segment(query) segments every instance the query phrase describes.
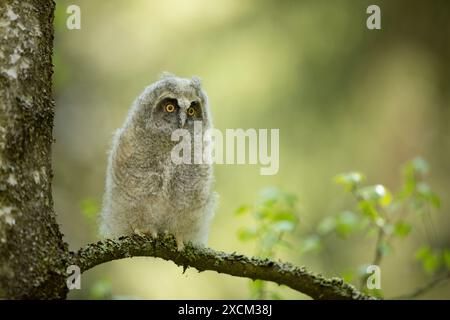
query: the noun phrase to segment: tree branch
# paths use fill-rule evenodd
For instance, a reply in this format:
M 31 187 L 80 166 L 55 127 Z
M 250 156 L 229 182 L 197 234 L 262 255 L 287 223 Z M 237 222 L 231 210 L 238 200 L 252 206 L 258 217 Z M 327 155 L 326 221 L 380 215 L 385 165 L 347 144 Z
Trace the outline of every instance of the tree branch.
M 154 239 L 147 236 L 134 235 L 113 239 L 109 239 L 88 245 L 82 248 L 77 252 L 72 254 L 71 264 L 79 266 L 82 272 L 109 261 L 139 256 L 145 256 L 158 257 L 166 260 L 170 260 L 185 270 L 190 266 L 200 271 L 211 270 L 235 276 L 271 281 L 281 285 L 285 285 L 295 290 L 305 294 L 315 299 L 372 299 L 374 298 L 361 293 L 351 285 L 344 283 L 342 279 L 336 278 L 327 279 L 307 271 L 304 267 L 296 267 L 292 264 L 277 262 L 266 259 L 251 258 L 235 253 L 229 254 L 202 247 L 198 247 L 188 244 L 182 251 L 178 251 L 174 238 L 169 235 L 164 235 Z

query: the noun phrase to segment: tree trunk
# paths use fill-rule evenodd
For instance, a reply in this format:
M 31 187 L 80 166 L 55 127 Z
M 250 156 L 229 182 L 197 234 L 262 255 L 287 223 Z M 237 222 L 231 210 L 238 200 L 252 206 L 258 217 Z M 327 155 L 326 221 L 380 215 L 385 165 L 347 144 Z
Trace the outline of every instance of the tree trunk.
M 66 298 L 67 289 L 65 284 L 68 247 L 63 241 L 55 219 L 51 190 L 52 171 L 51 164 L 51 153 L 54 104 L 52 96 L 52 83 L 51 79 L 53 71 L 52 61 L 54 4 L 53 0 L 2 0 L 0 7 L 0 297 L 13 298 Z

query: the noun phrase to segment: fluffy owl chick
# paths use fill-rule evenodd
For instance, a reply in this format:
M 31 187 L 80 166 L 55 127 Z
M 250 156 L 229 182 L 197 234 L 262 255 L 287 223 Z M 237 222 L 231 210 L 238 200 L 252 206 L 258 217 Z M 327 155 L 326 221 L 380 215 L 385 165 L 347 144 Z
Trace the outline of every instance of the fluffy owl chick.
M 183 243 L 189 242 L 206 245 L 210 225 L 216 201 L 216 194 L 212 191 L 213 171 L 211 164 L 189 164 L 185 163 L 175 164 L 171 156 L 172 150 L 179 142 L 171 139 L 172 132 L 177 129 L 187 130 L 194 138 L 194 123 L 200 124 L 203 132 L 212 126 L 207 97 L 198 78 L 184 79 L 165 74 L 160 80 L 146 88 L 133 104 L 124 125 L 115 132 L 109 157 L 106 178 L 106 187 L 100 219 L 100 233 L 106 237 L 114 237 L 135 233 L 144 233 L 156 236 L 161 233 L 168 233 L 174 235 L 179 249 L 183 248 Z M 192 144 L 192 155 L 195 148 L 207 153 L 206 145 Z

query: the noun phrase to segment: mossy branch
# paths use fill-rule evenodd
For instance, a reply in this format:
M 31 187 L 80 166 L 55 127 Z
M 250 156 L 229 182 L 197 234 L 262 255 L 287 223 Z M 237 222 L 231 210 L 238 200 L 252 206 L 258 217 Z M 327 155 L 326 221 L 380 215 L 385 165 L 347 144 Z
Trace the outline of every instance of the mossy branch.
M 71 263 L 79 266 L 81 271 L 85 271 L 103 263 L 119 259 L 141 256 L 157 257 L 172 261 L 185 269 L 192 267 L 200 271 L 210 270 L 234 276 L 271 281 L 281 285 L 285 285 L 314 299 L 372 299 L 372 297 L 363 294 L 351 285 L 344 283 L 342 279 L 336 278 L 327 279 L 319 275 L 309 272 L 303 267 L 297 267 L 289 263 L 284 263 L 263 259 L 251 258 L 235 253 L 230 254 L 203 247 L 198 247 L 188 244 L 182 251 L 178 251 L 174 238 L 169 235 L 164 235 L 155 239 L 145 236 L 134 235 L 110 239 L 87 245 L 72 255 Z

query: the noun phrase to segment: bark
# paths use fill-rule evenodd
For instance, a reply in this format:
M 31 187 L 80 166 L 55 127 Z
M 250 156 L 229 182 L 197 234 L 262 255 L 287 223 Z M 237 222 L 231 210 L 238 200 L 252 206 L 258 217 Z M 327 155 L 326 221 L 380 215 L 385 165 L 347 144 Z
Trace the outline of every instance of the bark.
M 363 299 L 368 297 L 360 293 L 353 287 L 336 278 L 326 279 L 290 264 L 245 257 L 241 255 L 218 252 L 205 248 L 196 248 L 188 245 L 184 251 L 177 251 L 173 238 L 169 236 L 153 239 L 138 235 L 100 242 L 86 246 L 75 253 L 69 252 L 55 219 L 51 189 L 52 172 L 51 165 L 51 155 L 54 102 L 52 96 L 52 62 L 54 2 L 50 0 L 2 0 L 0 7 L 0 298 L 65 299 L 68 291 L 66 284 L 66 268 L 74 263 L 84 271 L 104 262 L 134 256 L 152 256 L 174 261 L 185 268 L 192 266 L 199 270 L 213 270 L 235 276 L 266 280 L 286 285 L 317 299 Z
M 211 270 L 235 276 L 272 281 L 278 284 L 287 286 L 293 289 L 308 295 L 314 299 L 367 299 L 372 298 L 359 292 L 351 285 L 344 283 L 342 279 L 336 278 L 328 279 L 307 271 L 305 267 L 297 267 L 291 264 L 272 261 L 267 259 L 250 258 L 236 253 L 229 254 L 202 247 L 188 245 L 181 251 L 177 250 L 175 239 L 169 235 L 154 239 L 146 236 L 135 235 L 115 239 L 111 239 L 88 245 L 77 252 L 73 257 L 72 263 L 79 266 L 81 270 L 85 271 L 95 266 L 109 261 L 137 256 L 150 256 L 172 261 L 185 269 L 193 267 L 200 271 Z
M 51 187 L 52 172 L 51 167 L 51 152 L 54 102 L 52 98 L 52 73 L 53 21 L 54 5 L 53 1 L 36 0 L 2 0 L 0 7 L 0 192 L 0 295 L 12 298 L 62 298 L 66 296 L 65 275 L 67 247 L 56 223 L 52 200 Z

